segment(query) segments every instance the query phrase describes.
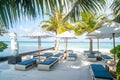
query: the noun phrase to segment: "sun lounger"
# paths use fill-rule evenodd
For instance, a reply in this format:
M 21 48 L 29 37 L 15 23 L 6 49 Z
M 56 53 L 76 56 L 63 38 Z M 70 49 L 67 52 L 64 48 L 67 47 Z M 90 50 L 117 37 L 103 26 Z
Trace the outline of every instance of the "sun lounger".
M 65 58 L 68 60 L 76 60 L 77 59 L 77 55 L 75 54 L 70 54 Z
M 53 56 L 53 53 L 47 52 L 45 53 L 40 55 L 40 57 L 45 58 L 45 59 L 50 57 Z
M 97 61 L 97 59 L 94 54 L 86 54 L 87 60 L 90 61 Z
M 54 65 L 58 63 L 58 58 L 49 58 L 44 61 L 39 63 L 38 66 L 38 70 L 51 70 L 54 66 Z
M 102 65 L 98 64 L 91 64 L 90 67 L 89 71 L 90 70 L 91 77 L 92 75 L 93 80 L 113 80 L 113 77 L 111 75 Z
M 36 59 L 30 59 L 28 60 L 24 60 L 26 61 L 19 62 L 16 64 L 15 65 L 15 69 L 20 70 L 26 70 L 30 69 L 35 66 L 36 66 Z
M 101 55 L 101 57 L 105 62 L 109 60 L 112 60 L 113 58 L 107 55 Z
M 101 53 L 98 51 L 93 51 L 94 55 L 95 54 Z
M 72 54 L 73 52 L 73 50 L 68 50 L 66 51 L 68 54 Z
M 85 50 L 84 53 L 84 55 L 91 54 L 93 54 L 89 52 L 91 51 Z
M 64 53 L 66 51 L 64 50 L 59 50 L 60 53 Z
M 53 56 L 54 57 L 60 59 L 63 57 L 63 53 L 58 53 Z
M 87 51 L 89 50 L 85 50 L 84 53 L 86 53 L 86 54 L 91 52 Z

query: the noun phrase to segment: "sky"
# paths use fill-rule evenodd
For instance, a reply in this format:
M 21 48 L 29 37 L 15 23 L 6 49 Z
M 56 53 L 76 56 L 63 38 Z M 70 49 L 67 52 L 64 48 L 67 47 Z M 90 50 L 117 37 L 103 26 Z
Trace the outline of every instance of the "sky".
M 40 21 L 44 19 L 43 18 L 39 16 L 34 20 L 28 20 L 27 17 L 24 19 L 20 21 L 22 22 L 14 24 L 13 28 L 10 29 L 11 32 L 13 32 L 17 33 L 17 37 L 19 41 L 37 41 L 37 39 L 30 39 L 23 37 L 19 36 L 22 34 L 24 34 L 24 32 L 26 32 L 30 31 L 35 28 L 39 26 L 40 25 Z M 78 38 L 76 39 L 69 40 L 72 41 L 87 42 L 90 40 L 86 39 L 86 35 L 85 37 L 86 34 L 84 34 L 76 37 Z M 0 36 L 0 41 L 10 41 L 9 35 L 7 34 L 2 35 L 4 36 Z M 110 9 L 103 9 L 103 12 L 107 14 L 110 14 L 111 12 L 111 10 Z M 112 42 L 112 40 L 108 38 L 106 39 L 102 39 L 99 41 L 106 42 Z M 42 39 L 42 41 L 54 41 L 53 37 L 54 38 L 53 36 L 52 38 L 46 39 Z M 120 38 L 116 38 L 116 42 L 120 42 Z M 45 16 L 44 18 L 45 20 L 48 19 L 48 16 Z M 98 41 L 96 39 L 93 41 Z M 105 7 L 107 8 L 109 6 Z

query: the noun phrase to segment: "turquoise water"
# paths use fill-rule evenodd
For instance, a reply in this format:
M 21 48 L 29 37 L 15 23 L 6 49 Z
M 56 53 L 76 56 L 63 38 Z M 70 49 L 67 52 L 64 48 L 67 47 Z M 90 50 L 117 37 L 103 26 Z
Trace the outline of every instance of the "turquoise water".
M 19 53 L 28 52 L 28 51 L 37 50 L 38 46 L 38 42 L 32 41 L 19 41 Z M 68 45 L 68 49 L 73 49 L 71 48 L 78 49 L 83 49 L 88 50 L 89 48 L 89 42 L 69 42 Z M 99 48 L 102 49 L 109 49 L 113 48 L 113 43 L 111 42 L 100 42 L 99 44 Z M 0 56 L 5 56 L 10 54 L 11 52 L 10 46 L 10 42 L 8 41 L 4 42 L 8 44 L 8 48 L 3 51 L 5 52 L 0 52 Z M 42 42 L 41 44 L 43 48 L 55 47 L 54 46 L 54 42 Z M 65 47 L 65 46 L 64 42 L 60 42 L 59 49 L 64 49 Z M 96 49 L 97 49 L 97 42 L 93 42 L 93 48 Z M 120 44 L 120 42 L 116 42 L 116 45 Z

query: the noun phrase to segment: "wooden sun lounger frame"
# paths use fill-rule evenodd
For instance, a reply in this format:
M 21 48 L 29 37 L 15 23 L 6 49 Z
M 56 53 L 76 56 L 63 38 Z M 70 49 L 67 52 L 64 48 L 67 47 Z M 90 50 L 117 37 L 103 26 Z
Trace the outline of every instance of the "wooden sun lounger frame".
M 93 61 L 93 62 L 97 61 L 97 58 L 95 57 L 93 58 L 89 57 L 86 55 L 88 61 Z
M 76 60 L 76 57 L 71 57 L 67 56 L 66 59 L 67 60 L 73 61 Z
M 37 64 L 36 60 L 35 62 L 33 62 L 29 64 L 25 65 L 19 64 L 15 64 L 15 69 L 18 70 L 24 70 L 22 71 L 28 70 L 32 68 L 37 65 Z
M 57 64 L 59 60 L 58 59 L 54 61 L 54 62 L 49 65 L 43 64 L 38 64 L 38 70 L 50 70 Z
M 75 56 L 69 56 L 69 54 L 66 58 L 66 60 L 73 61 L 77 59 L 77 55 Z
M 112 59 L 108 59 L 101 57 L 104 62 L 110 61 L 114 59 L 110 58 Z
M 97 61 L 97 58 L 89 58 L 87 57 L 88 62 L 89 61 L 94 61 L 92 62 Z

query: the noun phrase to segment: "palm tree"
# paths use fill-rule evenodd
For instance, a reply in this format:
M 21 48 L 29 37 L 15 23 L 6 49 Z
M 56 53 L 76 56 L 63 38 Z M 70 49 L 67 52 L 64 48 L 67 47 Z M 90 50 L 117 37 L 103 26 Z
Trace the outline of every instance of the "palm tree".
M 120 1 L 118 0 L 114 0 L 111 6 L 110 6 L 114 12 L 113 13 L 115 17 L 114 21 L 119 22 L 120 24 Z
M 107 21 L 111 21 L 109 20 L 107 20 L 105 16 L 107 16 L 105 14 L 99 15 L 101 16 L 96 16 L 96 14 L 93 14 L 89 12 L 84 12 L 86 13 L 82 12 L 80 15 L 81 20 L 80 20 L 76 22 L 76 25 L 75 30 L 74 28 L 76 34 L 79 35 L 85 32 L 89 32 L 88 33 L 92 32 L 97 29 L 100 28 L 103 23 Z M 92 40 L 90 37 L 90 49 L 89 49 L 92 54 Z
M 53 12 L 51 13 L 53 14 L 46 14 L 49 15 L 49 20 L 45 20 L 41 21 L 42 25 L 42 29 L 43 28 L 49 31 L 55 32 L 56 35 L 66 31 L 67 30 L 73 30 L 74 28 L 70 23 L 66 22 L 65 15 L 61 12 L 64 10 L 60 9 L 62 10 L 57 10 Z M 55 40 L 55 49 L 57 52 L 57 47 L 56 46 L 57 40 Z
M 2 26 L 0 26 L 0 36 L 3 36 L 3 34 L 9 32 Z
M 34 18 L 38 16 L 37 15 L 43 16 L 44 12 L 51 12 L 54 8 L 59 9 L 64 5 L 65 10 L 68 10 L 69 12 L 67 16 L 69 15 L 73 17 L 75 18 L 73 19 L 80 18 L 78 17 L 80 12 L 83 11 L 90 11 L 92 12 L 97 11 L 103 7 L 105 3 L 105 0 L 0 0 L 0 25 L 4 25 L 5 28 L 9 29 L 9 27 L 13 27 L 13 24 L 19 21 L 23 18 L 27 16 L 30 19 L 36 19 Z M 73 7 L 70 7 L 71 6 Z

